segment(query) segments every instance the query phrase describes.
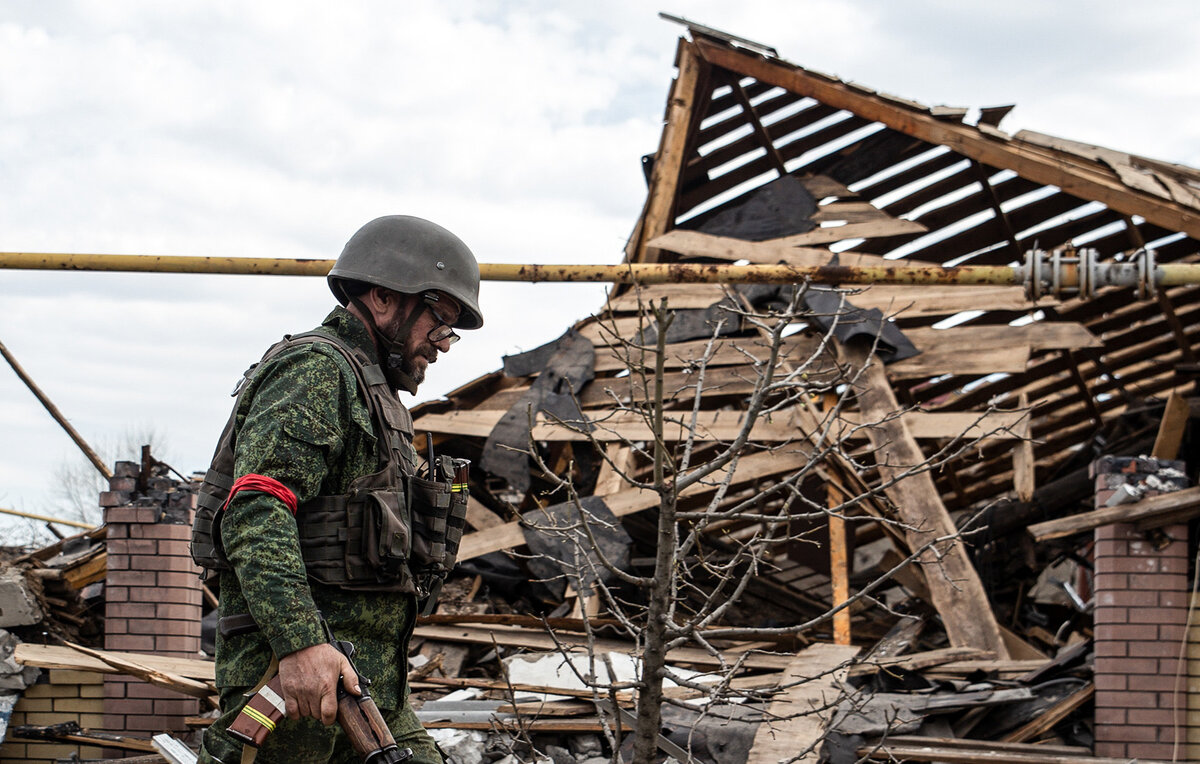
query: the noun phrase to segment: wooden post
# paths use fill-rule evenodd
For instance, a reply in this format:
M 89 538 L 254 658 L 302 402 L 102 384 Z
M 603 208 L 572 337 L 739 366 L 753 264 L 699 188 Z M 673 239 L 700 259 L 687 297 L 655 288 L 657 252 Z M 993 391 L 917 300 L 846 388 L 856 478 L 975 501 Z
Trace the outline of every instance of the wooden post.
M 928 549 L 920 555 L 919 562 L 924 568 L 933 606 L 941 616 L 952 646 L 977 648 L 992 651 L 1001 659 L 1007 659 L 1009 655 L 981 581 L 960 540 L 949 540 Z M 880 361 L 865 343 L 839 347 L 846 361 L 863 370 L 856 383 L 856 400 L 865 422 L 876 422 L 865 429 L 874 449 L 881 480 L 892 481 L 908 468 L 923 464 L 925 457 L 903 419 L 894 415 L 900 408 Z M 928 471 L 917 471 L 891 484 L 885 491 L 903 521 L 913 529 L 906 533 L 909 549 L 918 549 L 935 539 L 954 536 L 957 530 Z
M 1153 456 L 1160 459 L 1172 460 L 1176 459 L 1190 415 L 1190 408 L 1186 398 L 1177 391 L 1172 390 L 1166 404 L 1152 452 Z
M 850 597 L 849 588 L 850 569 L 847 539 L 846 521 L 841 515 L 842 510 L 829 514 L 830 562 L 832 593 L 832 603 L 835 607 L 847 601 Z M 833 621 L 834 643 L 838 645 L 851 645 L 851 609 L 847 607 L 834 614 Z M 843 500 L 843 494 L 836 482 L 829 482 L 827 486 L 827 505 L 831 510 L 840 505 Z
M 1028 394 L 1023 392 L 1019 397 L 1019 409 L 1027 412 L 1025 416 L 1017 426 L 1015 433 L 1021 439 L 1013 450 L 1013 478 L 1014 486 L 1018 499 L 1023 502 L 1028 502 L 1032 501 L 1036 486 L 1035 477 L 1035 469 L 1036 463 L 1031 432 L 1032 412 L 1029 408 Z

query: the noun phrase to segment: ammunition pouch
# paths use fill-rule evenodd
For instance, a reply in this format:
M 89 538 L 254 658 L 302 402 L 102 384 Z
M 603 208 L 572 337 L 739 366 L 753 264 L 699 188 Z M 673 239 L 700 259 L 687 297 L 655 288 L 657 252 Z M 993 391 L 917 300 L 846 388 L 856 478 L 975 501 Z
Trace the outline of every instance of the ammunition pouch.
M 364 358 L 338 341 L 323 335 L 308 334 L 286 339 L 267 352 L 263 361 L 298 342 L 325 342 L 339 349 L 349 362 L 367 399 L 380 445 L 382 470 L 353 480 L 346 494 L 314 497 L 297 508 L 295 517 L 303 561 L 310 580 L 347 590 L 409 592 L 421 600 L 434 600 L 442 582 L 454 566 L 465 525 L 467 502 L 467 461 L 444 456 L 432 460 L 427 477 L 418 477 L 411 456 L 412 419 L 387 385 L 378 366 L 364 365 Z M 231 570 L 220 541 L 221 510 L 233 484 L 234 438 L 235 406 L 199 493 L 191 546 L 193 560 L 207 571 Z

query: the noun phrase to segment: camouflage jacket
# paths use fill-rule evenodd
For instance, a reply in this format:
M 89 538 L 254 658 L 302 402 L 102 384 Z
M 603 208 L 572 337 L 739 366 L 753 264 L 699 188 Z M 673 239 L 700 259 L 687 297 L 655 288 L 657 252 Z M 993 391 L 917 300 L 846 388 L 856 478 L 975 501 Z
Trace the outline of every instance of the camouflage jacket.
M 380 708 L 399 708 L 404 696 L 408 641 L 416 608 L 410 596 L 390 593 L 348 592 L 307 580 L 295 525 L 303 520 L 303 509 L 295 518 L 282 502 L 266 493 L 243 491 L 236 494 L 222 518 L 221 537 L 233 570 L 220 574 L 220 614 L 250 613 L 261 628 L 258 632 L 216 641 L 216 676 L 219 687 L 253 686 L 267 669 L 272 651 L 278 658 L 326 640 L 317 612 L 324 615 L 337 638 L 355 643 L 357 669 L 372 680 L 372 693 Z M 325 343 L 309 343 L 284 351 L 255 370 L 241 396 L 235 418 L 235 477 L 257 473 L 280 481 L 295 493 L 300 506 L 315 496 L 345 493 L 351 481 L 381 468 L 375 430 L 354 373 L 344 355 Z M 363 323 L 343 308 L 335 308 L 316 331 L 334 335 L 365 351 L 373 361 L 378 355 Z

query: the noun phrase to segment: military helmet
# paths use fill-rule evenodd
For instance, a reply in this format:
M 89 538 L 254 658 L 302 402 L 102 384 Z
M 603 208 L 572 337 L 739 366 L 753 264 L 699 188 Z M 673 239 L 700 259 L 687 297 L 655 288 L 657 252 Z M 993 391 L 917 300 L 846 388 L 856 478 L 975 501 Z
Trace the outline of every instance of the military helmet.
M 418 294 L 430 291 L 439 291 L 454 297 L 463 308 L 455 328 L 478 329 L 483 322 L 478 302 L 480 276 L 477 262 L 472 252 L 457 236 L 439 225 L 417 217 L 400 215 L 378 217 L 364 225 L 351 237 L 328 275 L 329 288 L 343 306 L 350 301 L 343 282 L 355 281 L 382 287 L 404 294 Z

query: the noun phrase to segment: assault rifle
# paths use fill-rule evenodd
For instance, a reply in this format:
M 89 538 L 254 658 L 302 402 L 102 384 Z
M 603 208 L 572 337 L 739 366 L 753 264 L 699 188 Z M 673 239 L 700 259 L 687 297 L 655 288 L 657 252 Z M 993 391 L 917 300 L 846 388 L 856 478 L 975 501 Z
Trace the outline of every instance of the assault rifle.
M 358 676 L 361 694 L 356 696 L 348 692 L 339 680 L 337 690 L 337 721 L 364 764 L 403 764 L 414 757 L 411 748 L 399 748 L 368 690 L 370 680 L 357 671 L 352 659 L 355 649 L 352 643 L 335 639 L 327 623 L 323 622 L 329 643 L 345 656 Z M 285 713 L 280 676 L 276 674 L 255 691 L 227 729 L 231 735 L 256 748 L 262 745 Z M 220 618 L 220 629 L 223 637 L 227 638 L 257 630 L 258 626 L 247 613 Z

